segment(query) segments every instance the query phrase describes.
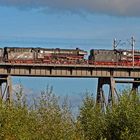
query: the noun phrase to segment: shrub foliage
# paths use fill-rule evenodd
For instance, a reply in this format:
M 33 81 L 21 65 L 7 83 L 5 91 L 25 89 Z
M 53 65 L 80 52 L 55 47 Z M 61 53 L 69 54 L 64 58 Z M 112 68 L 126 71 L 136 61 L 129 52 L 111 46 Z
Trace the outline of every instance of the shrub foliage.
M 18 93 L 17 94 L 15 99 L 10 105 L 3 101 L 0 101 L 0 140 L 140 140 L 140 99 L 139 95 L 137 95 L 128 91 L 123 92 L 119 102 L 111 107 L 107 107 L 105 112 L 103 112 L 99 104 L 96 103 L 92 95 L 86 95 L 83 100 L 82 104 L 79 109 L 79 114 L 74 118 L 67 100 L 66 100 L 61 104 L 59 98 L 53 93 L 52 89 L 47 88 L 46 91 L 42 92 L 40 97 L 35 99 L 32 105 L 28 104 L 26 99 L 22 92 Z

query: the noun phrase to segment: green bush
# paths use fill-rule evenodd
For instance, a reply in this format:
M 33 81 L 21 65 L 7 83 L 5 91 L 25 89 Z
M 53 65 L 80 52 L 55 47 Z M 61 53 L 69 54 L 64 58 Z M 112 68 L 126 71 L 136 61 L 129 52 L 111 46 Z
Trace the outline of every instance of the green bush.
M 106 117 L 106 126 L 105 135 L 107 139 L 126 140 L 139 140 L 140 138 L 140 97 L 137 95 L 133 93 L 128 94 L 128 92 L 125 92 L 120 99 L 119 105 L 113 106 L 112 110 L 107 112 Z
M 3 102 L 1 102 L 0 107 L 0 139 L 7 140 L 41 140 L 61 140 L 65 139 L 66 140 L 70 140 L 75 139 L 75 127 L 73 119 L 69 109 L 69 107 L 66 102 L 62 107 L 58 102 L 58 98 L 53 94 L 52 89 L 47 88 L 47 90 L 41 93 L 41 97 L 37 98 L 32 106 L 28 106 L 27 101 L 24 96 L 21 92 L 15 96 L 18 97 L 9 105 Z
M 81 139 L 88 140 L 97 140 L 101 138 L 102 138 L 103 134 L 104 124 L 105 120 L 104 122 L 105 117 L 104 119 L 104 114 L 101 110 L 101 107 L 98 105 L 96 105 L 95 101 L 92 95 L 86 95 L 85 99 L 83 100 L 83 104 L 80 108 L 80 113 L 78 117 L 78 120 L 80 124 L 81 130 L 80 128 L 80 132 L 83 138 Z
M 100 107 L 100 105 L 96 105 L 94 100 L 92 96 L 88 96 L 84 99 L 82 107 L 80 109 L 80 114 L 78 118 L 79 123 L 80 127 L 80 132 L 84 138 L 82 139 L 87 140 L 103 140 L 101 139 L 110 140 L 139 140 L 140 138 L 140 97 L 134 93 L 127 91 L 128 92 L 125 91 L 120 98 L 120 101 L 116 104 L 111 107 L 112 108 L 109 107 L 107 108 L 105 114 Z
M 91 94 L 87 94 L 83 100 L 82 104 L 79 109 L 79 115 L 73 117 L 73 115 L 67 99 L 65 99 L 63 103 L 60 103 L 60 98 L 56 96 L 53 92 L 52 88 L 48 88 L 42 92 L 40 97 L 34 99 L 34 103 L 30 106 L 27 102 L 26 97 L 21 91 L 17 94 L 15 99 L 10 105 L 3 101 L 0 101 L 0 140 L 140 140 L 140 97 L 134 93 L 129 92 L 131 91 L 126 91 L 121 94 L 120 100 L 118 103 L 106 108 L 106 112 L 103 112 L 100 104 L 96 104 L 95 100 Z

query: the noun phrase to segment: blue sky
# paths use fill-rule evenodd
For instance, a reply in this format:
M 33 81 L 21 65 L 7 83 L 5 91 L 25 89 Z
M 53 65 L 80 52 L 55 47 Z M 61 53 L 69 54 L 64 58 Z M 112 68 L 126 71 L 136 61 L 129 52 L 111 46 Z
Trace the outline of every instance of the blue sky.
M 87 47 L 85 42 L 83 43 L 86 47 L 82 49 L 91 49 L 93 44 L 97 48 L 103 46 L 111 48 L 112 39 L 115 38 L 123 40 L 130 39 L 133 35 L 136 40 L 137 46 L 140 50 L 140 7 L 139 9 L 140 2 L 136 0 L 113 0 L 108 4 L 108 0 L 104 0 L 104 4 L 102 0 L 72 0 L 65 1 L 67 0 L 40 0 L 36 1 L 32 0 L 10 0 L 0 0 L 0 44 L 2 47 L 5 45 L 13 46 L 17 44 L 22 46 L 26 45 L 23 39 L 32 39 L 38 41 L 33 43 L 39 45 L 44 43 L 39 39 L 53 38 L 56 39 L 92 39 L 93 42 L 91 43 L 89 48 Z M 62 90 L 65 95 L 69 93 L 73 96 L 78 100 L 80 100 L 75 95 L 79 93 L 80 94 L 89 89 L 94 92 L 96 91 L 95 87 L 98 81 L 91 79 L 80 80 L 82 79 L 57 79 L 47 78 L 47 80 L 44 78 L 35 79 L 22 78 L 24 79 L 17 78 L 12 82 L 16 83 L 21 80 L 21 81 L 27 89 L 27 91 L 31 90 L 32 91 L 34 87 L 37 87 L 39 82 L 40 86 L 36 89 L 37 92 L 42 89 L 48 84 L 54 86 L 55 91 L 61 92 Z M 70 42 L 63 45 L 70 46 Z M 60 40 L 60 45 L 62 43 Z M 52 46 L 56 45 L 54 43 Z M 9 40 L 11 41 L 9 44 Z
M 111 39 L 115 38 L 124 39 L 130 38 L 132 35 L 139 39 L 140 37 L 140 19 L 139 17 L 113 16 L 97 13 L 98 14 L 92 13 L 78 13 L 70 12 L 68 13 L 64 11 L 63 12 L 49 11 L 46 10 L 45 12 L 41 10 L 37 9 L 21 9 L 14 7 L 12 7 L 0 6 L 0 38 L 7 38 L 11 37 L 26 38 L 30 37 L 41 38 L 74 38 L 95 39 Z

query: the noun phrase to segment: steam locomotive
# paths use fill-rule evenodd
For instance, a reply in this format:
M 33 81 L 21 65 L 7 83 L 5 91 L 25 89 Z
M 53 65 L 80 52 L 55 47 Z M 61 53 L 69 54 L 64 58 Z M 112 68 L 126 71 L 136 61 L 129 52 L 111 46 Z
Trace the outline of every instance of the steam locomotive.
M 11 64 L 19 63 L 19 64 L 23 63 L 30 64 L 34 63 L 51 64 L 79 64 L 84 65 L 82 64 L 97 65 L 123 65 L 127 66 L 132 65 L 132 63 L 137 66 L 140 66 L 140 52 L 139 50 L 135 50 L 134 52 L 131 50 L 115 49 L 111 50 L 99 49 L 91 49 L 87 60 L 85 57 L 87 55 L 87 51 L 79 49 L 80 48 L 72 49 L 49 48 L 31 48 L 33 47 L 28 48 L 10 47 L 3 47 L 5 48 L 0 48 L 0 62 L 3 63 L 13 63 Z
M 36 63 L 59 64 L 81 64 L 85 62 L 84 56 L 87 55 L 87 52 L 78 48 L 74 49 L 63 49 L 57 48 L 53 49 L 45 48 L 27 48 L 9 47 L 5 47 L 3 50 L 1 47 L 0 52 L 1 52 L 0 59 L 2 61 L 10 63 Z

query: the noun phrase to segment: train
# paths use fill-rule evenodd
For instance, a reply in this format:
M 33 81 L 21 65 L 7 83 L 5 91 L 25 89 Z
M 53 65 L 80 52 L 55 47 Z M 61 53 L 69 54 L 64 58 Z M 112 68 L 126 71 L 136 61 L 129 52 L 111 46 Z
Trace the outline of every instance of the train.
M 90 54 L 88 59 L 89 63 L 89 64 L 100 65 L 123 65 L 130 66 L 128 65 L 132 66 L 133 65 L 140 66 L 140 51 L 138 50 L 133 50 L 135 51 L 131 50 L 117 49 L 110 50 L 98 49 L 92 49 L 91 51 L 90 49 Z
M 83 50 L 78 48 L 74 49 L 70 49 L 50 48 L 44 48 L 22 47 L 3 47 L 5 48 L 0 48 L 0 63 L 22 64 L 78 64 L 82 65 L 86 64 L 91 65 L 119 65 L 130 66 L 134 65 L 136 66 L 140 66 L 140 51 L 138 50 L 133 50 L 115 49 L 110 50 L 106 49 L 91 49 L 89 53 L 89 56 L 87 50 Z
M 74 49 L 69 49 L 51 48 L 28 48 L 10 47 L 5 47 L 2 49 L 1 47 L 0 51 L 1 53 L 0 60 L 7 63 L 39 63 L 56 64 L 81 64 L 85 62 L 84 56 L 87 55 L 87 52 L 78 48 Z

